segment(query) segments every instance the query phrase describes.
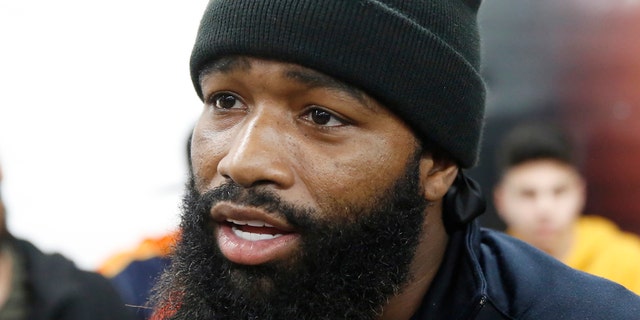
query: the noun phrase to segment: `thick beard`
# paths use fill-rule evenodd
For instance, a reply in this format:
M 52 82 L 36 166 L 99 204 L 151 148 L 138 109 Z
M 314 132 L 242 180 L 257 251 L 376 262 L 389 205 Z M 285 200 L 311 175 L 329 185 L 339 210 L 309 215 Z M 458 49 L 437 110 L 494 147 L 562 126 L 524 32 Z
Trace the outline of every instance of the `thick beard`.
M 179 306 L 171 319 L 332 319 L 373 319 L 380 315 L 389 298 L 399 293 L 405 283 L 409 281 L 409 268 L 421 235 L 427 202 L 420 191 L 418 161 L 417 157 L 408 164 L 405 175 L 399 178 L 394 186 L 384 192 L 368 206 L 358 208 L 341 206 L 343 221 L 317 219 L 312 217 L 338 216 L 333 212 L 329 215 L 284 203 L 273 193 L 245 189 L 233 183 L 225 184 L 201 196 L 195 189 L 192 176 L 183 202 L 182 236 L 176 248 L 171 266 L 162 277 L 155 291 L 154 303 L 156 307 Z M 302 244 L 300 253 L 286 263 L 270 263 L 258 266 L 241 266 L 228 261 L 218 250 L 209 209 L 218 201 L 228 201 L 262 208 L 268 212 L 283 215 L 301 234 Z

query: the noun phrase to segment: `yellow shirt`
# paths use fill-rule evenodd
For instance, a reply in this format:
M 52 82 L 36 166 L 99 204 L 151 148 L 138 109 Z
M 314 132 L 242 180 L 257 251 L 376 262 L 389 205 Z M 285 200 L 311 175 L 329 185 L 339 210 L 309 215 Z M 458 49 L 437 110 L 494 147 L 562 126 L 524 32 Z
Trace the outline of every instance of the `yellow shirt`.
M 640 295 L 640 236 L 624 232 L 613 223 L 605 218 L 594 216 L 582 216 L 577 223 L 574 245 L 564 262 L 570 267 L 614 281 L 624 286 L 635 293 Z

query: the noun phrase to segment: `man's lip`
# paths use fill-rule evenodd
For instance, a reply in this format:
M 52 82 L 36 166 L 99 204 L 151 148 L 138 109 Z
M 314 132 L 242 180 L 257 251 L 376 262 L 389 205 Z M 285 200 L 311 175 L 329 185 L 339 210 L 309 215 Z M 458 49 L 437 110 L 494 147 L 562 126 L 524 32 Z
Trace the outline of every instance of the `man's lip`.
M 218 247 L 223 255 L 232 262 L 245 265 L 257 265 L 276 260 L 285 259 L 293 254 L 299 244 L 299 235 L 287 223 L 280 220 L 276 216 L 258 208 L 238 205 L 231 203 L 223 202 L 215 205 L 211 210 L 211 216 L 217 223 L 215 231 Z M 252 226 L 258 224 L 258 227 Z
M 283 221 L 278 217 L 263 210 L 258 208 L 239 205 L 228 202 L 220 202 L 212 207 L 210 214 L 214 221 L 220 223 L 224 223 L 232 221 L 245 221 L 249 222 L 254 221 L 261 221 L 285 233 L 295 232 L 294 228 L 285 221 Z

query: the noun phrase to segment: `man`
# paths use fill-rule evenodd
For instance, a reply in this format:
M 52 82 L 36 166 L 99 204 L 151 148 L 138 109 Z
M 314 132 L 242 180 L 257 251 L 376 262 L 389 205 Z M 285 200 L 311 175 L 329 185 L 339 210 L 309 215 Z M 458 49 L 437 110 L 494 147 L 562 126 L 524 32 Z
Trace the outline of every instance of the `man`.
M 124 304 L 106 279 L 95 273 L 80 270 L 69 260 L 58 254 L 44 254 L 29 242 L 15 238 L 8 232 L 5 221 L 5 209 L 0 196 L 0 319 L 55 320 L 84 320 L 88 319 L 111 320 L 120 320 L 133 319 L 126 310 Z M 0 169 L 0 182 L 2 177 Z
M 272 0 L 255 1 L 213 0 L 205 10 L 191 58 L 191 77 L 204 106 L 192 138 L 192 176 L 185 195 L 180 237 L 170 269 L 163 276 L 157 292 L 155 319 L 571 319 L 630 319 L 640 314 L 640 299 L 619 285 L 574 271 L 525 244 L 498 233 L 479 229 L 473 219 L 484 210 L 481 194 L 460 169 L 472 166 L 477 156 L 483 114 L 484 87 L 479 75 L 479 43 L 476 23 L 477 1 L 449 0 L 416 1 Z
M 498 213 L 507 225 L 509 233 L 533 245 L 574 268 L 618 282 L 636 293 L 640 293 L 640 238 L 633 234 L 621 232 L 613 223 L 601 217 L 591 215 L 582 216 L 586 195 L 586 184 L 579 171 L 569 138 L 558 128 L 540 124 L 526 124 L 516 127 L 506 135 L 499 152 L 501 179 L 494 191 L 494 200 Z

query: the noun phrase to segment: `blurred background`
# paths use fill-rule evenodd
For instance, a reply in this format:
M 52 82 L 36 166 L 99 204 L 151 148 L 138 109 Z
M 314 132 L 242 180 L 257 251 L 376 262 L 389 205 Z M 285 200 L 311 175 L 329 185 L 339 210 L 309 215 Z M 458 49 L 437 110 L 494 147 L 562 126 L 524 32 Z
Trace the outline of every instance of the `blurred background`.
M 144 237 L 166 234 L 177 225 L 182 187 L 185 180 L 185 141 L 202 105 L 193 91 L 188 72 L 188 59 L 205 0 L 122 0 L 102 1 L 80 0 L 0 0 L 0 164 L 5 172 L 1 190 L 8 210 L 8 226 L 16 236 L 27 238 L 44 250 L 62 252 L 86 269 L 95 269 L 107 256 L 135 245 Z M 588 183 L 587 212 L 609 217 L 627 231 L 640 232 L 640 159 L 640 0 L 484 0 L 479 16 L 483 46 L 483 71 L 488 87 L 486 128 L 480 165 L 469 172 L 481 183 L 490 205 L 481 222 L 486 226 L 502 230 L 491 201 L 491 191 L 497 179 L 494 158 L 497 141 L 508 129 L 524 119 L 558 122 L 571 131 L 582 160 L 582 168 Z
M 143 238 L 164 234 L 177 224 L 183 184 L 186 176 L 185 145 L 188 133 L 201 109 L 201 103 L 192 89 L 188 68 L 188 60 L 200 18 L 207 1 L 143 0 L 88 1 L 84 0 L 0 0 L 0 161 L 4 174 L 2 193 L 7 209 L 9 229 L 17 236 L 31 240 L 43 250 L 60 252 L 75 260 L 81 268 L 94 269 L 110 254 L 131 247 Z
M 528 1 L 484 0 L 479 17 L 483 44 L 483 71 L 489 90 L 487 102 L 487 120 L 480 165 L 470 173 L 480 182 L 489 198 L 497 177 L 494 159 L 498 140 L 511 127 L 524 120 L 546 121 L 559 124 L 569 131 L 575 145 L 588 186 L 586 213 L 607 216 L 625 230 L 640 233 L 640 152 L 640 0 L 532 0 Z M 488 212 L 482 219 L 484 225 L 499 229 L 505 226 L 496 218 L 494 206 L 490 203 Z

